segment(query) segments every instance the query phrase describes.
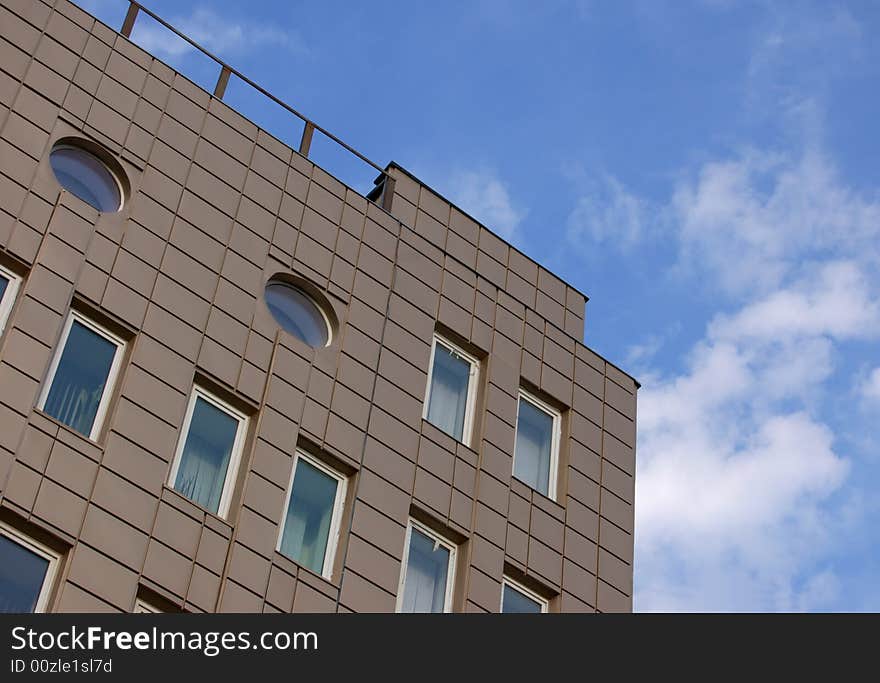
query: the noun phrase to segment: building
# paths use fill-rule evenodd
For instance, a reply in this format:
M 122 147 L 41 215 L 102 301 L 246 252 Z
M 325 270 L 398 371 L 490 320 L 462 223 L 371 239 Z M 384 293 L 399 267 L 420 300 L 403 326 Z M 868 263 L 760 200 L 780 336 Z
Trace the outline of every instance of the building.
M 0 0 L 0 504 L 0 609 L 71 611 L 468 611 L 631 611 L 636 381 L 583 345 L 585 297 L 394 164 L 381 168 L 376 188 L 366 198 L 314 164 L 307 155 L 314 124 L 306 122 L 300 151 L 293 151 L 222 102 L 223 90 L 233 71 L 221 65 L 214 97 L 126 39 L 135 11 L 118 34 L 66 0 Z

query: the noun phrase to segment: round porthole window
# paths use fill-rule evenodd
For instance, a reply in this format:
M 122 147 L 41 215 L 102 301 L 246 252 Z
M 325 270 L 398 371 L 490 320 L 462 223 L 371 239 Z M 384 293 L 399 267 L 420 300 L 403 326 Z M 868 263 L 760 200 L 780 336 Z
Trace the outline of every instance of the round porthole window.
M 63 188 L 101 212 L 115 212 L 121 209 L 123 195 L 121 183 L 115 174 L 101 158 L 86 149 L 72 144 L 59 143 L 50 152 L 50 163 L 57 180 Z
M 328 345 L 331 337 L 331 326 L 327 315 L 314 299 L 301 288 L 282 280 L 272 279 L 267 284 L 265 290 L 265 299 L 267 306 L 275 319 L 282 328 L 313 348 L 320 348 Z

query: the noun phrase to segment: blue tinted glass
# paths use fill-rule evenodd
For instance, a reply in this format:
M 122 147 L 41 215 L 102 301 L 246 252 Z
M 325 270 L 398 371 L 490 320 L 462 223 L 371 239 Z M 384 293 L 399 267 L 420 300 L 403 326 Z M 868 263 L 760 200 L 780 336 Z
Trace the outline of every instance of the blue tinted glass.
M 338 481 L 300 457 L 297 462 L 281 547 L 281 552 L 317 573 L 322 573 L 327 546 Z
M 60 185 L 80 199 L 102 212 L 114 212 L 119 210 L 121 202 L 119 187 L 115 179 L 104 163 L 92 154 L 82 149 L 71 147 L 57 147 L 50 155 L 50 163 Z
M 9 281 L 6 277 L 0 274 L 0 302 L 2 302 L 3 297 L 7 288 Z
M 197 397 L 181 457 L 175 481 L 174 488 L 182 494 L 214 513 L 218 512 L 224 484 L 238 428 L 240 424 L 239 420 L 201 397 Z
M 505 583 L 504 587 L 502 613 L 542 613 L 542 608 L 541 604 Z
M 548 495 L 552 445 L 553 417 L 527 400 L 520 399 L 519 405 L 514 456 L 514 475 L 519 479 L 544 495 Z
M 72 324 L 43 409 L 48 414 L 86 436 L 90 435 L 117 348 L 115 344 L 75 320 Z
M 0 613 L 27 613 L 35 610 L 38 599 L 49 564 L 48 560 L 36 554 L 5 536 L 0 535 Z
M 307 295 L 297 288 L 282 282 L 270 282 L 265 289 L 265 299 L 267 306 L 275 319 L 282 328 L 313 348 L 318 348 L 326 345 L 329 337 L 329 331 L 324 317 L 313 301 Z
M 448 549 L 436 543 L 433 538 L 413 528 L 411 534 L 405 577 L 404 593 L 401 611 L 410 613 L 415 612 L 423 613 L 428 612 L 439 613 L 444 611 L 450 554 Z
M 464 423 L 471 366 L 470 363 L 458 357 L 441 344 L 436 344 L 428 409 L 427 420 L 459 441 L 463 441 Z

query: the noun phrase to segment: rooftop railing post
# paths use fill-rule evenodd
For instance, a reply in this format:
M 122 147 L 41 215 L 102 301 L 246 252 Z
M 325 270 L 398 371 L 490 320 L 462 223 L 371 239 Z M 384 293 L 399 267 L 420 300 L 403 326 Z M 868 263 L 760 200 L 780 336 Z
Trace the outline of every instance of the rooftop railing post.
M 299 152 L 302 156 L 308 157 L 313 134 L 315 127 L 311 121 L 306 121 L 301 140 Z
M 137 0 L 129 0 L 129 6 L 120 33 L 130 39 L 136 21 L 141 11 L 149 17 L 212 60 L 221 67 L 214 91 L 214 98 L 223 99 L 230 78 L 233 74 L 241 81 L 252 88 L 258 93 L 277 104 L 304 123 L 299 153 L 308 158 L 315 130 L 386 177 L 387 189 L 383 182 L 382 206 L 387 210 L 392 201 L 394 182 L 381 167 L 328 131 L 310 120 L 294 108 L 240 72 L 227 64 L 193 39 L 180 31 Z M 376 194 L 377 202 L 380 195 Z
M 222 99 L 225 93 L 231 73 L 231 69 L 227 66 L 223 65 L 214 90 L 213 96 L 218 99 Z
M 121 34 L 127 38 L 130 38 L 140 7 L 133 2 L 130 2 L 121 30 Z

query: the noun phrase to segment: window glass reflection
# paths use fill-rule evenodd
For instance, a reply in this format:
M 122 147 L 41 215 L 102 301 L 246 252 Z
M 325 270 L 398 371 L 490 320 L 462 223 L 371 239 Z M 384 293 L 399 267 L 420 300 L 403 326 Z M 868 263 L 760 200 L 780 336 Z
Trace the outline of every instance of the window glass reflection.
M 301 457 L 297 461 L 280 551 L 287 556 L 317 573 L 322 573 L 325 560 L 339 481 Z
M 100 159 L 86 150 L 70 146 L 59 146 L 50 153 L 50 164 L 60 185 L 77 197 L 101 212 L 117 212 L 121 205 L 121 196 L 119 186 L 113 174 Z
M 449 549 L 435 542 L 433 538 L 413 527 L 411 533 L 405 578 L 403 599 L 401 612 L 439 613 L 444 611 L 446 596 L 450 555 Z
M 235 417 L 201 397 L 197 396 L 173 488 L 185 496 L 214 513 L 218 513 L 221 499 L 231 457 L 240 423 Z
M 35 611 L 49 565 L 49 561 L 0 533 L 0 613 L 27 613 Z
M 77 320 L 73 320 L 43 408 L 46 413 L 87 437 L 91 434 L 118 346 Z

